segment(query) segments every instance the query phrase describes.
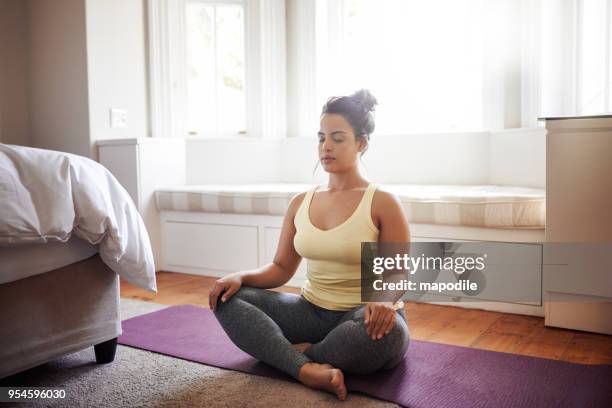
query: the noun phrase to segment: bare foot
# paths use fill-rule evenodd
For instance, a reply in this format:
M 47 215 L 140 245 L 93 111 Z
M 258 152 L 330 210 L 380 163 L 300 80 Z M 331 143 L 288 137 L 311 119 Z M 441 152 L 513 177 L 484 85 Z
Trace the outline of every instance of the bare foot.
M 321 364 L 309 362 L 302 366 L 299 373 L 299 378 L 302 383 L 309 387 L 324 390 L 336 394 L 339 400 L 345 400 L 347 394 L 347 390 L 344 381 L 344 377 L 342 371 L 327 364 Z
M 293 344 L 293 347 L 297 349 L 299 351 L 303 353 L 304 353 L 305 350 L 312 345 L 312 343 L 304 342 L 305 343 L 301 343 Z

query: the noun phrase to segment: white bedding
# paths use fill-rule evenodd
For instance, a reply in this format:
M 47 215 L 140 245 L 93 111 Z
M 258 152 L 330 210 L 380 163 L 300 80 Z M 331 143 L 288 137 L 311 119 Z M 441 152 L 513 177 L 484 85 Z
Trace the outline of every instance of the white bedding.
M 98 247 L 91 244 L 73 235 L 67 243 L 57 242 L 50 242 L 46 244 L 28 244 L 13 246 L 0 246 L 0 284 L 10 282 L 51 271 L 86 259 L 98 253 Z
M 142 219 L 129 195 L 106 168 L 93 160 L 72 154 L 19 146 L 0 144 L 0 246 L 13 246 L 27 244 L 45 244 L 51 242 L 67 242 L 73 234 L 94 245 L 98 245 L 100 256 L 109 267 L 130 282 L 148 290 L 156 291 L 154 262 L 150 242 Z

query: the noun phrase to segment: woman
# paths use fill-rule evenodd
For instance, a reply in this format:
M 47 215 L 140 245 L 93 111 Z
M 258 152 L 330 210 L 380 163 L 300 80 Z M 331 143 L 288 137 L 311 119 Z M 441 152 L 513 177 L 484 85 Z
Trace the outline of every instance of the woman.
M 360 288 L 361 264 L 361 242 L 409 242 L 409 230 L 399 202 L 393 195 L 380 190 L 361 175 L 358 168 L 358 159 L 365 151 L 374 128 L 373 110 L 377 102 L 368 90 L 361 90 L 350 96 L 330 98 L 324 107 L 321 115 L 318 150 L 320 162 L 329 176 L 326 190 L 313 189 L 295 196 L 291 201 L 284 219 L 277 252 L 272 263 L 258 269 L 233 273 L 216 281 L 210 292 L 209 303 L 224 330 L 237 346 L 254 357 L 289 374 L 307 386 L 335 393 L 343 401 L 347 394 L 343 372 L 363 374 L 394 367 L 402 360 L 409 343 L 408 328 L 402 302 L 362 302 Z M 294 274 L 303 256 L 308 260 L 307 278 L 300 295 L 266 290 L 284 285 Z

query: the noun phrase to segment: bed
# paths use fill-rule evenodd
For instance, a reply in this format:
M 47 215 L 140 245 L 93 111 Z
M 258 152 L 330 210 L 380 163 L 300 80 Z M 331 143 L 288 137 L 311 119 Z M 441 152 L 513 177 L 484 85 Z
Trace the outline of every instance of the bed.
M 103 166 L 87 158 L 59 152 L 0 144 L 0 379 L 69 353 L 93 346 L 97 364 L 113 362 L 118 337 L 121 333 L 121 320 L 119 310 L 119 276 L 147 290 L 156 291 L 154 263 L 149 240 L 141 218 L 128 194 Z

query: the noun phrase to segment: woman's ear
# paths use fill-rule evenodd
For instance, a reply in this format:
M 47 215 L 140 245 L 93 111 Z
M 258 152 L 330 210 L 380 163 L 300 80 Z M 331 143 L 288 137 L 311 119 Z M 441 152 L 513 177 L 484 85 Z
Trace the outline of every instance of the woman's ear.
M 362 154 L 363 153 L 368 149 L 368 142 L 364 139 L 363 138 L 360 142 L 359 150 Z

